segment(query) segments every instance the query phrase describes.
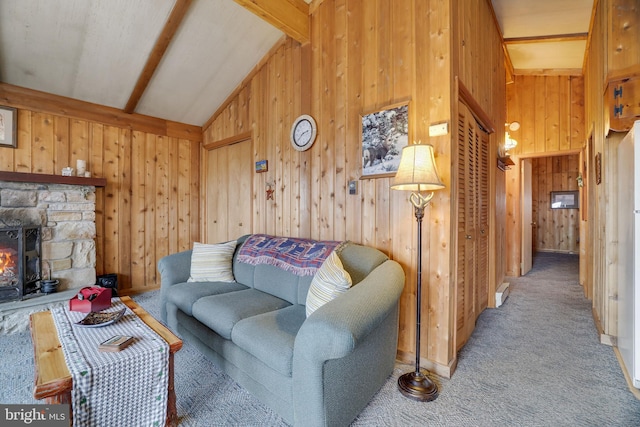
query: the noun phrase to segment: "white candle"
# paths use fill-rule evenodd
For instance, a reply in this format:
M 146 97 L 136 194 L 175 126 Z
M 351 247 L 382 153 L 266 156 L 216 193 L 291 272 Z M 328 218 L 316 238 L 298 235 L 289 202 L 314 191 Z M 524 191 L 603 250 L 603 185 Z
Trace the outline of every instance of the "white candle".
M 76 167 L 76 171 L 78 176 L 84 176 L 86 168 L 86 161 L 84 160 L 78 159 L 77 162 Z

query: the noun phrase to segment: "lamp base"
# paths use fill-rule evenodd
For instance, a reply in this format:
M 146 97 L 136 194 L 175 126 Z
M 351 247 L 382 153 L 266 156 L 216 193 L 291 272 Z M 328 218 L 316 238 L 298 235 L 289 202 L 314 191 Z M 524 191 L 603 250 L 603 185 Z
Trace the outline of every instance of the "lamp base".
M 427 377 L 419 372 L 411 372 L 402 375 L 398 379 L 398 387 L 401 393 L 406 397 L 420 401 L 434 401 L 438 396 L 438 387 Z

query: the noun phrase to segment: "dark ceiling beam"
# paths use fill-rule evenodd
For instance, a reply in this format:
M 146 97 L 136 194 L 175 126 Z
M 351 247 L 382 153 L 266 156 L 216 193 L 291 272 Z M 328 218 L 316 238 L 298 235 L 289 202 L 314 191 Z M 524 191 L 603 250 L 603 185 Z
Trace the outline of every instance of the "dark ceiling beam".
M 176 0 L 174 6 L 166 23 L 151 52 L 128 101 L 124 109 L 125 113 L 133 113 L 146 89 L 176 32 L 183 20 L 191 4 L 192 0 Z
M 270 24 L 276 27 L 295 40 L 302 44 L 308 43 L 310 39 L 310 30 L 309 5 L 302 0 L 233 0 L 237 3 L 258 16 Z

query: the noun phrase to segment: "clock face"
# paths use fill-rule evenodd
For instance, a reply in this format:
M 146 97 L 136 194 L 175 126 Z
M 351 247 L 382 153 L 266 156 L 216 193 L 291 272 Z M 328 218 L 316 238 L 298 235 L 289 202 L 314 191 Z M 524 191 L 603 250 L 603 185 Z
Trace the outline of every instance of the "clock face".
M 296 119 L 292 126 L 290 138 L 293 148 L 299 151 L 304 151 L 311 147 L 316 137 L 316 133 L 317 131 L 314 119 L 307 115 L 302 115 Z

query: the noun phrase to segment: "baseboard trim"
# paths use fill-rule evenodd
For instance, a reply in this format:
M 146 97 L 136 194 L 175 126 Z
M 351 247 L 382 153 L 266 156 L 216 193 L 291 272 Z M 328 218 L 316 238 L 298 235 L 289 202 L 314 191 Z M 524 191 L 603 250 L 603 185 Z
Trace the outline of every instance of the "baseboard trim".
M 450 361 L 449 365 L 443 365 L 421 357 L 420 360 L 420 368 L 428 371 L 445 378 L 450 379 L 457 366 L 457 357 Z M 398 350 L 396 358 L 397 361 L 404 364 L 409 364 L 415 367 L 415 354 L 399 350 Z
M 506 282 L 504 282 L 497 290 L 495 296 L 495 308 L 497 308 L 501 306 L 505 301 L 509 295 L 510 291 L 510 283 Z
M 636 398 L 636 399 L 640 400 L 640 390 L 634 387 L 631 379 L 626 369 L 625 370 L 625 365 L 620 352 L 618 348 L 615 345 L 613 348 L 623 374 L 627 383 L 629 390 Z

